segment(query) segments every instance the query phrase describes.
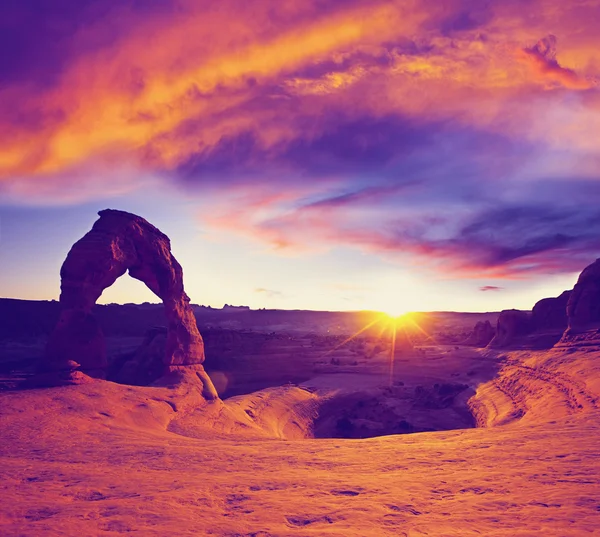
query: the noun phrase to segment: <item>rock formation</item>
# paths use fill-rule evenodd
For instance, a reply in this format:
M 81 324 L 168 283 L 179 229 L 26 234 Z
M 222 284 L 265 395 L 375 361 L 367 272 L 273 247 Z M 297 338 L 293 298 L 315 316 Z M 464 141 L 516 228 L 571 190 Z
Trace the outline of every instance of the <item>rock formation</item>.
M 600 259 L 598 259 L 582 271 L 568 301 L 567 307 L 568 327 L 568 332 L 572 335 L 591 329 L 600 327 Z
M 560 341 L 559 346 L 584 345 L 600 345 L 600 259 L 598 259 L 582 271 L 574 288 L 569 297 L 566 309 L 567 321 L 568 325 Z
M 518 345 L 527 348 L 550 348 L 560 340 L 567 326 L 567 306 L 574 291 L 564 291 L 560 296 L 552 298 L 546 298 L 537 302 L 530 313 L 517 310 L 504 310 L 499 316 L 495 335 L 489 345 L 491 347 L 500 348 L 512 345 Z
M 564 291 L 561 295 L 555 298 L 546 298 L 537 302 L 532 309 L 531 322 L 533 330 L 541 330 L 545 331 L 554 330 L 564 331 L 567 327 L 567 304 L 572 291 Z
M 204 358 L 204 347 L 188 297 L 184 291 L 182 268 L 171 253 L 169 238 L 143 218 L 126 212 L 108 209 L 99 212 L 100 217 L 85 236 L 73 245 L 61 269 L 60 318 L 47 346 L 45 359 L 41 365 L 38 377 L 50 385 L 73 381 L 73 363 L 79 364 L 81 372 L 94 377 L 104 377 L 107 364 L 103 333 L 91 310 L 103 291 L 127 271 L 134 278 L 141 280 L 163 301 L 168 324 L 162 374 L 188 375 L 192 372 L 203 384 L 204 396 L 211 398 L 216 397 L 216 392 L 202 365 Z
M 493 348 L 498 348 L 508 346 L 515 338 L 528 334 L 531 330 L 531 321 L 529 312 L 513 309 L 511 310 L 504 310 L 501 312 L 497 322 L 496 332 L 494 337 L 488 345 Z
M 495 336 L 495 329 L 491 324 L 489 320 L 477 322 L 472 332 L 467 339 L 464 344 L 479 347 L 486 347 Z

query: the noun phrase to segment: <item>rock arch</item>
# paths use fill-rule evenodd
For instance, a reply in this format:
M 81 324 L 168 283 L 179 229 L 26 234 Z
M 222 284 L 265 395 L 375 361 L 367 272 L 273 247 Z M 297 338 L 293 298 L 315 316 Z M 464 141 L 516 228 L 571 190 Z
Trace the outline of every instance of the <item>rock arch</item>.
M 215 398 L 216 392 L 202 365 L 204 361 L 204 345 L 184 288 L 182 267 L 171 253 L 169 238 L 154 226 L 139 216 L 122 211 L 107 209 L 98 213 L 100 217 L 86 235 L 74 244 L 61 268 L 61 313 L 58 323 L 47 344 L 45 357 L 39 373 L 48 380 L 47 384 L 58 384 L 76 381 L 78 370 L 92 377 L 105 378 L 107 363 L 104 337 L 92 309 L 102 292 L 128 271 L 130 276 L 142 281 L 163 301 L 168 324 L 163 375 L 176 372 L 186 374 L 191 372 L 204 384 L 204 397 Z

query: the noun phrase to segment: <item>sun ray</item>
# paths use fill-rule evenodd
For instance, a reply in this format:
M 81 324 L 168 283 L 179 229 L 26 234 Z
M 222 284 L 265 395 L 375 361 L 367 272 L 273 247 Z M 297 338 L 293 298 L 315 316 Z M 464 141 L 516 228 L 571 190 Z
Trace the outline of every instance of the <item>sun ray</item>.
M 406 317 L 406 321 L 411 324 L 412 327 L 414 328 L 426 337 L 426 341 L 430 341 L 434 343 L 435 344 L 437 344 L 437 342 L 433 336 L 431 335 L 420 326 L 412 316 L 408 315 Z
M 332 348 L 320 356 L 324 357 L 327 356 L 336 350 L 345 345 L 380 321 L 381 320 L 380 316 L 366 325 L 358 331 L 346 339 L 341 343 Z

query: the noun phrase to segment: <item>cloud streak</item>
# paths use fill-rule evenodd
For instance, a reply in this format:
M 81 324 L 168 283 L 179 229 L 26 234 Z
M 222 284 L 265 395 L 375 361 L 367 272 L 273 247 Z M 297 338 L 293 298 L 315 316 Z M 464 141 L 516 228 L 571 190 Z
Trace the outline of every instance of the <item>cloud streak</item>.
M 419 195 L 419 191 L 396 190 L 396 198 L 388 199 L 384 206 L 378 196 L 390 195 L 390 190 L 367 190 L 342 196 L 333 196 L 310 202 L 286 199 L 286 205 L 279 205 L 279 198 L 268 198 L 268 210 L 259 218 L 250 204 L 246 212 L 238 207 L 234 211 L 221 213 L 219 218 L 205 214 L 205 223 L 264 242 L 277 250 L 290 253 L 311 252 L 341 246 L 354 248 L 400 262 L 410 263 L 427 271 L 436 271 L 449 277 L 515 279 L 530 277 L 535 275 L 574 272 L 587 263 L 600 248 L 600 212 L 592 204 L 588 207 L 574 206 L 513 205 L 478 207 L 471 204 L 457 204 L 433 212 L 427 203 L 417 209 L 414 201 Z
M 495 292 L 500 291 L 504 289 L 503 287 L 490 285 L 486 285 L 479 288 L 480 291 L 484 292 L 493 291 Z
M 265 296 L 269 298 L 280 298 L 284 296 L 282 292 L 274 290 L 263 288 L 255 288 L 254 292 Z

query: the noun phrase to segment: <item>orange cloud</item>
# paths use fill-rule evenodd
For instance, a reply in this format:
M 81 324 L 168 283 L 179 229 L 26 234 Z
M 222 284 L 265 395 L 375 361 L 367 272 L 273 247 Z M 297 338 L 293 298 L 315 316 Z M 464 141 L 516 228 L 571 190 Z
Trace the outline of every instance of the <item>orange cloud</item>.
M 15 174 L 38 174 L 53 173 L 77 164 L 82 160 L 99 154 L 134 153 L 150 145 L 165 166 L 175 166 L 190 149 L 163 140 L 189 118 L 200 118 L 213 126 L 195 133 L 193 145 L 211 147 L 227 132 L 242 129 L 251 124 L 251 119 L 240 118 L 232 125 L 226 122 L 214 126 L 213 117 L 253 97 L 252 84 L 262 83 L 331 54 L 343 47 L 350 47 L 366 41 L 390 38 L 401 29 L 414 27 L 413 20 L 422 18 L 383 2 L 379 6 L 351 9 L 306 21 L 265 38 L 242 18 L 246 14 L 231 11 L 227 19 L 221 11 L 197 12 L 164 28 L 156 21 L 151 21 L 123 42 L 89 57 L 84 55 L 69 68 L 59 87 L 42 96 L 41 103 L 33 98 L 32 107 L 39 107 L 42 114 L 50 115 L 53 110 L 60 110 L 61 119 L 36 133 L 26 132 L 17 137 L 5 137 L 0 156 L 0 174 L 6 178 Z M 269 10 L 264 10 L 258 22 L 264 22 Z M 193 35 L 193 40 L 183 40 L 180 35 Z M 159 46 L 149 43 L 150 36 Z M 201 46 L 210 42 L 214 47 Z M 188 60 L 191 53 L 196 61 Z
M 534 47 L 522 49 L 525 57 L 530 63 L 535 73 L 539 75 L 543 80 L 558 83 L 567 88 L 574 89 L 589 89 L 595 85 L 590 81 L 579 77 L 573 70 L 567 68 L 561 67 L 556 59 L 556 37 L 552 34 L 540 40 Z
M 591 2 L 576 2 L 577 10 L 558 2 L 531 2 L 537 18 L 534 24 L 514 2 L 492 2 L 477 20 L 464 22 L 464 12 L 472 7 L 467 1 L 455 0 L 439 5 L 417 0 L 401 3 L 391 1 L 334 3 L 325 10 L 322 2 L 244 2 L 229 0 L 217 3 L 179 1 L 179 10 L 139 17 L 123 7 L 106 19 L 84 27 L 70 37 L 75 51 L 54 85 L 40 90 L 40 84 L 19 82 L 7 85 L 0 95 L 0 178 L 7 181 L 74 173 L 97 161 L 153 170 L 175 170 L 196 155 L 210 155 L 223 141 L 251 131 L 258 160 L 279 152 L 292 142 L 317 138 L 330 126 L 330 116 L 377 118 L 392 114 L 427 120 L 451 121 L 513 136 L 552 142 L 559 126 L 541 124 L 530 101 L 538 96 L 531 86 L 531 67 L 538 79 L 572 89 L 594 88 L 590 71 L 598 57 L 596 33 L 590 21 Z M 527 49 L 524 44 L 538 38 L 545 24 L 555 26 L 565 56 L 587 72 L 586 78 L 558 63 L 546 44 Z M 521 49 L 528 65 L 515 60 L 513 50 Z M 591 130 L 592 118 L 584 118 L 583 130 Z M 589 145 L 586 133 L 573 139 Z

